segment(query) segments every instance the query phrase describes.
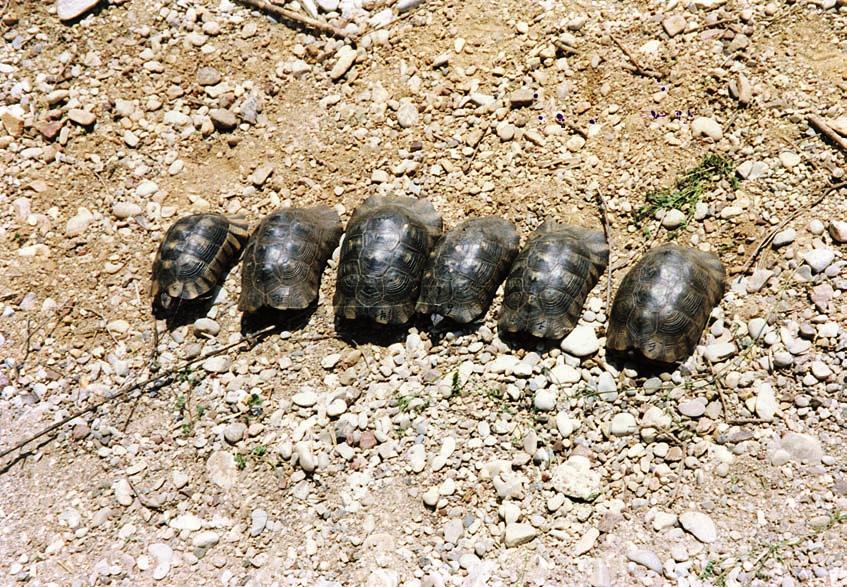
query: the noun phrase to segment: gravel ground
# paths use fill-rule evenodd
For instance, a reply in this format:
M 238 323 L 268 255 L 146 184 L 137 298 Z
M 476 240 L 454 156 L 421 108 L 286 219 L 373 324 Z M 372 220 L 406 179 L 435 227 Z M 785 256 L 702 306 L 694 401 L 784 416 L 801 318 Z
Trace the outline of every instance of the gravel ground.
M 497 337 L 498 297 L 483 323 L 460 331 L 437 331 L 421 320 L 398 332 L 335 337 L 331 304 L 338 250 L 323 279 L 320 304 L 306 327 L 235 347 L 181 371 L 164 385 L 112 401 L 3 459 L 0 476 L 0 583 L 42 585 L 128 585 L 149 584 L 441 586 L 454 585 L 847 585 L 847 305 L 847 188 L 827 189 L 844 181 L 847 125 L 847 1 L 550 2 L 302 0 L 287 7 L 333 24 L 348 40 L 295 28 L 227 0 L 6 2 L 0 3 L 4 35 L 0 63 L 0 265 L 0 444 L 3 448 L 148 376 L 154 328 L 148 295 L 151 261 L 164 232 L 177 217 L 198 210 L 242 213 L 254 223 L 278 206 L 329 204 L 345 219 L 372 193 L 427 197 L 451 227 L 469 217 L 495 213 L 516 222 L 523 239 L 547 217 L 609 231 L 612 268 L 589 295 L 580 324 L 561 344 L 513 346 Z M 718 253 L 730 273 L 729 285 L 693 356 L 668 373 L 608 360 L 604 348 L 609 301 L 626 270 L 648 247 L 670 241 Z M 237 266 L 205 318 L 167 331 L 160 321 L 159 362 L 165 370 L 241 339 Z M 810 126 L 809 117 L 820 116 L 836 133 L 831 141 Z M 720 170 L 691 183 L 706 161 L 718 161 Z M 684 200 L 667 198 L 689 185 Z

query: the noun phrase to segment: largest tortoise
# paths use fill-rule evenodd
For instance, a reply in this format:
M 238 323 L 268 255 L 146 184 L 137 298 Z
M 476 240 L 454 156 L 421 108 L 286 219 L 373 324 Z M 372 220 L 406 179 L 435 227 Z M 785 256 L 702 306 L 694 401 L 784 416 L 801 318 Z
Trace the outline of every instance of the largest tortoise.
M 698 342 L 711 312 L 723 296 L 726 276 L 723 265 L 715 255 L 690 248 L 669 244 L 652 249 L 640 259 L 625 277 L 617 292 L 612 306 L 607 337 L 607 347 L 614 352 L 636 351 L 648 359 L 660 363 L 676 363 L 691 354 Z
M 442 220 L 429 201 L 404 197 L 372 196 L 356 209 L 349 222 L 340 253 L 335 296 L 333 301 L 337 317 L 344 319 L 365 319 L 387 325 L 405 324 L 414 313 L 423 271 L 434 243 L 442 231 Z

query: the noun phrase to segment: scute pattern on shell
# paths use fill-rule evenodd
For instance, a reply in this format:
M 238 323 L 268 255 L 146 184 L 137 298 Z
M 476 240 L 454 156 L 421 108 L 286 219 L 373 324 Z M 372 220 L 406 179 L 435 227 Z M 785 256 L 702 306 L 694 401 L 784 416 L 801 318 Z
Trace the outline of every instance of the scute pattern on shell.
M 396 325 L 406 323 L 413 315 L 420 288 L 420 281 L 433 244 L 442 231 L 442 219 L 428 201 L 402 197 L 371 196 L 352 214 L 341 249 L 334 300 L 336 315 L 346 319 L 369 319 L 378 323 Z
M 254 313 L 265 307 L 280 310 L 298 310 L 307 308 L 317 300 L 322 274 L 328 260 L 341 237 L 342 227 L 338 214 L 327 206 L 309 208 L 293 208 L 277 210 L 263 219 L 251 236 L 244 251 L 244 261 L 242 271 L 242 286 L 239 309 L 248 313 Z
M 248 236 L 247 223 L 242 218 L 231 218 L 218 214 L 194 214 L 179 219 L 168 229 L 158 251 L 153 267 L 151 294 L 153 298 L 154 309 L 171 310 L 178 301 L 192 301 L 206 295 L 219 285 L 228 272 L 238 260 L 242 247 Z
M 436 246 L 422 280 L 421 292 L 417 307 L 418 312 L 426 314 L 436 313 L 449 318 L 458 323 L 468 323 L 482 316 L 488 309 L 499 285 L 503 281 L 518 250 L 519 237 L 513 224 L 505 219 L 489 216 L 466 221 L 449 232 Z
M 503 303 L 499 324 L 500 329 L 506 333 L 531 335 L 538 338 L 557 339 L 564 337 L 575 327 L 588 294 L 595 285 L 608 263 L 609 255 L 608 245 L 602 232 L 575 226 L 564 225 L 548 220 L 532 234 L 525 247 L 518 255 L 506 280 Z
M 638 350 L 647 359 L 664 363 L 674 363 L 690 355 L 699 341 L 712 309 L 719 303 L 724 293 L 726 276 L 724 267 L 715 255 L 690 248 L 669 244 L 652 249 L 643 256 L 624 278 L 617 292 L 612 306 L 607 337 L 607 348 L 616 351 Z

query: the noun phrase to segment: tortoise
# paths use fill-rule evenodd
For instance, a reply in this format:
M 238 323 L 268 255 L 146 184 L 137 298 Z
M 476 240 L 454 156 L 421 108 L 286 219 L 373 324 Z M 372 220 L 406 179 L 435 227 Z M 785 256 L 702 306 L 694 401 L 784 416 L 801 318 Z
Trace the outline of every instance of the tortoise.
M 486 312 L 518 251 L 519 237 L 513 223 L 501 218 L 488 216 L 466 221 L 449 232 L 436 246 L 422 280 L 421 291 L 416 310 L 420 313 L 444 316 L 462 324 L 474 321 Z
M 250 315 L 264 308 L 279 310 L 300 310 L 308 308 L 317 300 L 323 271 L 342 234 L 342 227 L 338 214 L 326 205 L 309 208 L 291 208 L 277 210 L 263 219 L 252 234 L 245 248 L 242 272 L 242 288 L 239 303 L 239 309 Z
M 661 363 L 675 363 L 692 353 L 700 338 L 712 309 L 719 303 L 725 290 L 726 271 L 716 255 L 668 243 L 648 251 L 625 276 L 617 292 L 612 306 L 607 334 L 607 348 L 617 352 L 636 351 L 649 360 Z
M 368 319 L 380 324 L 397 325 L 406 323 L 414 313 L 422 275 L 434 242 L 442 232 L 442 220 L 430 202 L 406 197 L 371 196 L 352 214 L 341 249 L 334 300 L 335 312 L 339 318 L 351 320 Z
M 186 216 L 176 221 L 168 230 L 158 250 L 153 266 L 151 291 L 154 311 L 170 312 L 176 310 L 180 303 L 196 301 L 206 297 L 221 284 L 229 271 L 237 262 L 248 233 L 247 223 L 240 217 L 229 217 L 219 214 L 205 213 Z
M 561 339 L 575 327 L 588 293 L 596 284 L 608 263 L 609 251 L 603 232 L 547 220 L 532 234 L 523 250 L 518 255 L 505 282 L 504 300 L 499 322 L 500 329 L 507 334 L 525 334 L 544 339 Z

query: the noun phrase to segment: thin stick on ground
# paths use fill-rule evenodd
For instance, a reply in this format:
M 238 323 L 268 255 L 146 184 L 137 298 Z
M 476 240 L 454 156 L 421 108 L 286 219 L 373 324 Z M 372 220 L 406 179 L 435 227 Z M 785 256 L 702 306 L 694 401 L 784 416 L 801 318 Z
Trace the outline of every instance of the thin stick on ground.
M 612 279 L 613 269 L 611 261 L 612 247 L 611 236 L 606 203 L 601 191 L 598 190 L 596 194 L 602 224 L 605 238 L 609 249 L 609 257 L 607 281 L 606 302 L 606 312 L 607 316 L 611 310 L 611 299 Z
M 806 118 L 810 125 L 824 135 L 847 154 L 847 137 L 843 137 L 830 127 L 828 123 L 821 117 L 815 114 L 811 114 Z
M 350 35 L 344 31 L 327 23 L 272 4 L 263 0 L 236 0 L 242 4 L 260 11 L 268 13 L 281 19 L 295 22 L 305 27 L 314 29 L 319 31 L 341 39 L 351 39 Z
M 642 66 L 637 59 L 628 48 L 619 41 L 614 35 L 610 33 L 609 37 L 614 43 L 625 55 L 634 67 L 636 72 L 644 76 L 653 78 L 659 80 L 663 79 L 665 76 L 664 74 Z
M 95 411 L 104 405 L 126 396 L 132 392 L 163 381 L 168 377 L 184 370 L 188 367 L 204 360 L 224 353 L 244 343 L 261 337 L 278 329 L 277 325 L 273 325 L 241 338 L 237 341 L 220 348 L 182 362 L 179 366 L 166 370 L 153 377 L 149 377 L 143 381 L 133 384 L 118 391 L 113 395 L 75 412 L 59 421 L 48 426 L 12 446 L 0 452 L 0 459 L 66 424 L 71 421 L 84 415 Z
M 800 208 L 773 229 L 759 244 L 743 266 L 733 268 L 732 274 L 743 274 L 748 272 L 752 267 L 761 253 L 773 240 L 778 233 L 802 214 L 815 208 L 820 204 L 833 192 L 843 188 L 847 187 L 847 180 L 828 186 L 820 196 L 809 205 Z
M 34 328 L 31 327 L 31 320 L 27 318 L 26 329 L 26 336 L 24 346 L 24 354 L 21 360 L 16 367 L 17 372 L 19 375 L 31 353 L 31 347 L 32 337 L 42 328 L 49 319 L 48 317 Z M 45 338 L 49 338 L 64 318 L 73 310 L 75 302 L 66 302 L 62 308 L 62 312 L 57 315 L 56 325 L 46 334 Z

